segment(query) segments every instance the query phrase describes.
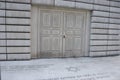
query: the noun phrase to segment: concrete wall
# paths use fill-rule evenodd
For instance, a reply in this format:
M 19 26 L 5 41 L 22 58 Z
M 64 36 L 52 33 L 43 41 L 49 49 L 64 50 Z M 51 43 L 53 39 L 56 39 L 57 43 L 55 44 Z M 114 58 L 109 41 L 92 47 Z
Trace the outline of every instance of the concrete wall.
M 120 38 L 119 34 L 120 30 L 120 1 L 118 0 L 75 0 L 30 0 L 0 0 L 0 60 L 4 60 L 25 59 L 30 59 L 30 45 L 31 47 L 30 40 L 30 27 L 31 7 L 31 3 L 33 4 L 54 6 L 65 7 L 73 8 L 86 9 L 91 11 L 91 15 L 90 36 L 90 48 L 89 53 L 90 51 L 90 56 L 100 56 L 109 55 L 120 54 L 120 44 L 119 40 Z
M 31 8 L 31 5 L 30 0 L 0 0 L 0 60 L 7 60 L 24 59 L 30 59 L 30 30 L 31 32 L 30 26 L 31 10 L 30 12 Z

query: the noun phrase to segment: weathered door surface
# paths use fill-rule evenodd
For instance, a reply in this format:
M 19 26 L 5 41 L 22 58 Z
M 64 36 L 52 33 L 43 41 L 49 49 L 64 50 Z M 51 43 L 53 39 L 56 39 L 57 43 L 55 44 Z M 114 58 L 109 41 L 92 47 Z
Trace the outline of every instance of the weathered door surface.
M 40 30 L 40 35 L 37 36 L 40 36 L 40 52 L 39 56 L 42 57 L 49 57 L 47 58 L 54 57 L 62 57 L 62 36 L 61 38 L 62 33 L 62 29 L 63 25 L 62 27 L 63 22 L 62 24 L 63 18 L 62 20 L 63 15 L 62 12 L 58 11 L 42 10 L 40 10 L 40 18 L 39 16 L 40 22 L 40 26 L 39 24 Z
M 82 54 L 82 40 L 83 36 L 82 38 L 83 33 L 82 35 L 83 31 L 82 33 L 84 25 L 84 14 L 82 13 L 69 12 L 65 12 L 64 15 L 64 23 L 63 38 L 63 48 L 64 56 L 67 57 L 75 57 L 84 56 L 84 54 Z
M 35 27 L 37 31 L 37 36 L 36 40 L 38 44 L 37 45 L 36 47 L 38 51 L 36 51 L 37 53 L 37 57 L 44 58 L 64 57 L 76 57 L 85 56 L 85 53 L 83 52 L 84 44 L 83 45 L 85 39 L 84 38 L 86 34 L 84 34 L 85 25 L 86 17 L 87 16 L 85 11 L 83 12 L 77 11 L 63 10 L 45 9 L 37 8 L 37 10 L 36 12 L 38 17 L 36 17 L 37 19 L 37 27 Z

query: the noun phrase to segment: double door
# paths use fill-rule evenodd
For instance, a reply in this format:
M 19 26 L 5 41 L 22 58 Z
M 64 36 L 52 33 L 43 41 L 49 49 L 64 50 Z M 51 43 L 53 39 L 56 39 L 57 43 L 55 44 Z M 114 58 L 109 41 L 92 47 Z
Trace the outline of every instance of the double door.
M 42 10 L 40 9 L 38 13 L 39 14 L 38 17 L 38 48 L 39 49 L 38 56 L 42 58 L 46 58 L 61 57 L 77 57 L 84 56 L 84 52 L 83 54 L 82 51 L 83 34 L 84 36 L 83 32 L 85 15 L 84 12 L 67 11 L 57 10 Z

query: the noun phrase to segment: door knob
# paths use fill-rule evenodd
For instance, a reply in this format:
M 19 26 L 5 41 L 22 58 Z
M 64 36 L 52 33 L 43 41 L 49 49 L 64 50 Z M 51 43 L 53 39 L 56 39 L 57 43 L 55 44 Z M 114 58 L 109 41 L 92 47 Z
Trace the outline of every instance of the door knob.
M 63 38 L 65 38 L 65 35 L 63 35 Z

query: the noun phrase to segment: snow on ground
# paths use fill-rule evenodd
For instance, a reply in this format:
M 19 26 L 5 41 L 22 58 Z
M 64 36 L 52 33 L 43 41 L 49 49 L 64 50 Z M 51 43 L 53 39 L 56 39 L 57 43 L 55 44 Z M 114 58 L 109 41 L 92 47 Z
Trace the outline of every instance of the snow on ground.
M 84 57 L 80 58 L 71 58 L 53 59 L 41 59 L 26 61 L 2 61 L 0 62 L 1 68 L 1 80 L 120 80 L 120 56 L 115 56 L 117 57 L 106 57 L 88 58 Z

